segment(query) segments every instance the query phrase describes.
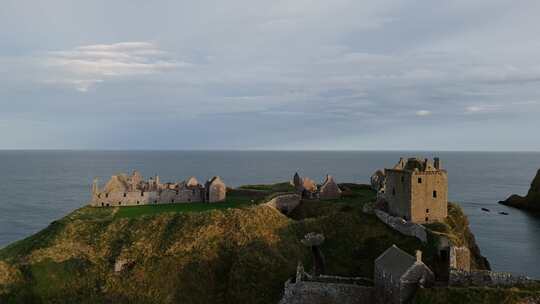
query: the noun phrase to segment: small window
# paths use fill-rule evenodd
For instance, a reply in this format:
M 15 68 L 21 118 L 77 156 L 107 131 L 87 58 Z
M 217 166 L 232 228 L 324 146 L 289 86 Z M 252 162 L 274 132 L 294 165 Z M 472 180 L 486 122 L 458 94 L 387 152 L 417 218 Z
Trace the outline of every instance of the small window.
M 434 190 L 433 193 L 433 198 L 437 198 L 437 191 Z
M 171 199 L 171 203 L 174 203 L 174 199 Z
M 141 191 L 141 197 L 145 196 L 144 195 L 144 191 Z
M 100 193 L 96 196 L 99 198 L 101 198 L 101 193 Z
M 135 202 L 138 204 L 140 204 L 140 201 Z
M 425 222 L 428 222 L 429 220 L 429 218 L 427 217 L 425 217 Z
M 121 202 L 118 202 L 118 205 L 121 205 Z
M 156 200 L 153 202 L 157 204 L 158 201 Z
M 429 209 L 426 209 L 426 213 L 429 213 Z
M 394 187 L 392 190 L 392 195 L 395 196 L 396 195 L 396 191 Z
M 175 191 L 177 196 L 179 194 L 179 190 L 178 190 Z
M 418 178 L 418 182 L 419 184 L 422 183 L 422 178 Z
M 125 193 L 124 192 L 123 197 L 127 197 L 127 193 Z
M 101 204 L 102 208 L 104 205 L 103 201 Z
M 109 196 L 109 194 L 107 192 L 105 196 L 107 199 Z
M 401 182 L 403 183 L 405 180 L 404 176 L 401 176 Z
M 106 205 L 108 208 L 110 206 L 108 202 Z

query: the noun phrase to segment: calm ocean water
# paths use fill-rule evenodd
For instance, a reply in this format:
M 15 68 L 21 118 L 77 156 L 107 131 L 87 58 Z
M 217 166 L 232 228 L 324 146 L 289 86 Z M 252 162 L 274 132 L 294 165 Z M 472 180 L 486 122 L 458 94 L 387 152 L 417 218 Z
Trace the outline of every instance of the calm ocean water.
M 289 180 L 295 171 L 321 181 L 326 173 L 334 175 L 338 182 L 353 182 L 368 183 L 371 173 L 377 169 L 394 165 L 401 156 L 441 157 L 444 166 L 449 172 L 449 200 L 459 202 L 468 216 L 473 230 L 483 254 L 487 257 L 495 270 L 523 273 L 540 279 L 540 268 L 537 260 L 540 255 L 540 218 L 496 203 L 513 193 L 525 194 L 533 177 L 540 165 L 540 153 L 433 152 L 247 152 L 231 151 L 225 152 L 169 151 L 153 152 L 12 151 L 0 151 L 0 247 L 43 229 L 52 221 L 83 205 L 89 198 L 90 185 L 93 177 L 100 177 L 102 184 L 111 174 L 137 169 L 146 176 L 158 173 L 163 181 L 180 180 L 192 175 L 204 180 L 214 175 L 221 175 L 228 185 L 236 186 L 249 183 L 268 183 Z M 481 206 L 491 209 L 490 213 L 480 211 Z M 499 215 L 498 211 L 507 211 L 509 215 Z

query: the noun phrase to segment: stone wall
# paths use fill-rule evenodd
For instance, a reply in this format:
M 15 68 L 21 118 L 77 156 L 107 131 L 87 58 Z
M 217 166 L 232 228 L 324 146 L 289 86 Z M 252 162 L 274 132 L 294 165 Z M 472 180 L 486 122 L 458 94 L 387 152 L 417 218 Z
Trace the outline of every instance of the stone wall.
M 298 194 L 282 194 L 276 196 L 266 203 L 265 204 L 272 207 L 277 209 L 284 214 L 288 214 L 294 210 L 300 203 L 302 197 Z
M 447 217 L 448 187 L 447 176 L 444 171 L 427 171 L 423 172 L 414 172 L 411 177 L 411 196 L 412 200 L 411 209 L 411 221 L 417 223 L 426 223 L 443 220 Z
M 329 303 L 352 304 L 370 304 L 374 302 L 373 293 L 373 287 L 363 286 L 352 284 L 329 283 L 313 282 L 307 281 L 293 282 L 290 280 L 285 283 L 284 295 L 279 304 L 324 304 Z
M 426 228 L 419 224 L 408 222 L 398 217 L 391 216 L 385 212 L 378 210 L 374 210 L 375 215 L 383 222 L 395 230 L 405 235 L 415 237 L 424 243 L 427 242 L 427 233 Z
M 131 206 L 151 204 L 160 204 L 193 202 L 202 202 L 203 200 L 204 188 L 195 188 L 193 189 L 182 189 L 177 191 L 168 189 L 159 192 L 155 191 L 134 191 L 122 192 L 100 193 L 93 198 L 91 205 L 95 207 L 120 206 Z
M 465 287 L 468 286 L 490 287 L 497 286 L 505 286 L 524 285 L 538 282 L 528 277 L 521 275 L 516 275 L 502 272 L 482 271 L 466 271 L 454 269 L 450 269 L 449 284 L 451 286 Z
M 385 169 L 386 183 L 384 195 L 385 202 L 387 202 L 390 214 L 401 217 L 408 220 L 411 218 L 411 207 L 410 205 L 412 197 L 411 188 L 411 177 L 410 173 L 402 170 Z
M 459 270 L 467 271 L 467 272 L 471 270 L 470 267 L 471 263 L 470 250 L 466 247 L 460 247 L 450 246 L 449 259 L 449 266 L 452 268 Z

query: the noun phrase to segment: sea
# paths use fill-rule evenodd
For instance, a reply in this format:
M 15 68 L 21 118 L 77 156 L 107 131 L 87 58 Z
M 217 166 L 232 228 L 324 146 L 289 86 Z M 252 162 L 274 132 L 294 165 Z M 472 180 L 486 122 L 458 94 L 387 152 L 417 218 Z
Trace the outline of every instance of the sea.
M 537 260 L 540 255 L 540 216 L 497 204 L 513 193 L 525 195 L 534 176 L 540 165 L 540 152 L 448 152 L 426 151 L 34 151 L 11 151 L 0 151 L 0 247 L 24 238 L 46 227 L 49 223 L 86 204 L 89 200 L 92 180 L 98 176 L 102 186 L 111 175 L 121 172 L 130 172 L 135 169 L 147 177 L 159 174 L 162 181 L 178 181 L 194 176 L 203 181 L 215 175 L 220 175 L 229 186 L 259 183 L 272 183 L 290 180 L 295 172 L 322 182 L 325 175 L 330 173 L 339 182 L 369 183 L 370 176 L 375 170 L 392 166 L 402 157 L 418 156 L 424 158 L 439 157 L 449 176 L 449 200 L 460 204 L 469 218 L 470 225 L 483 255 L 487 257 L 494 270 L 523 274 L 540 279 L 540 267 Z

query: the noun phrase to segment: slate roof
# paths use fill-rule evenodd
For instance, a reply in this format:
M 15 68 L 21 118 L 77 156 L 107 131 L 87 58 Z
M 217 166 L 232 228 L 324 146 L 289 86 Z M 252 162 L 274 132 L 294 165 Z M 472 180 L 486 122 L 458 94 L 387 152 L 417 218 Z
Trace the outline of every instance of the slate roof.
M 407 253 L 399 248 L 395 245 L 392 245 L 375 260 L 375 265 L 377 268 L 381 268 L 385 270 L 385 272 L 390 273 L 394 279 L 400 279 L 407 270 L 416 262 L 416 258 Z

